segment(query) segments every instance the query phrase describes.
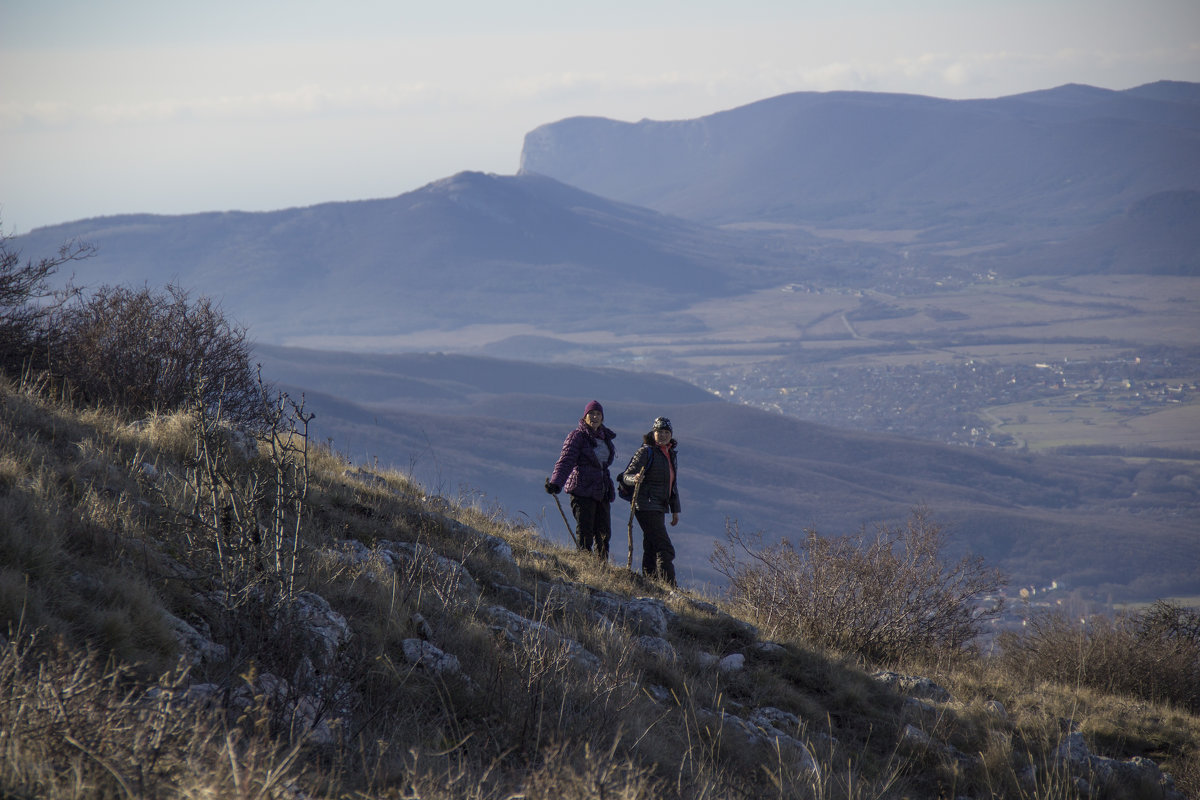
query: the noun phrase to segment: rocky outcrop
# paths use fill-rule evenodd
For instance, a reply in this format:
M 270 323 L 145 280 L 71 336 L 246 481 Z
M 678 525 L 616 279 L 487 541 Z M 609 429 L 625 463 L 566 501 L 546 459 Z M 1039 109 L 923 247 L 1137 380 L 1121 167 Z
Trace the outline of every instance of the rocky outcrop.
M 405 661 L 416 668 L 440 679 L 456 679 L 463 682 L 470 690 L 478 691 L 478 685 L 462 671 L 459 659 L 455 656 L 445 652 L 430 642 L 422 639 L 411 638 L 402 641 L 402 649 Z
M 169 614 L 167 621 L 174 633 L 184 659 L 191 667 L 198 667 L 205 663 L 216 664 L 225 661 L 227 657 L 227 648 L 212 641 L 210 633 L 203 633 L 194 626 L 184 620 Z
M 264 705 L 278 718 L 286 722 L 294 738 L 312 745 L 323 746 L 335 744 L 343 723 L 341 718 L 330 717 L 316 695 L 298 692 L 289 682 L 270 673 L 260 673 L 249 683 L 243 683 L 229 692 L 228 705 L 240 715 L 248 713 L 257 706 Z M 203 706 L 215 706 L 226 702 L 226 689 L 215 683 L 197 683 L 189 686 L 184 701 Z
M 635 643 L 644 651 L 665 662 L 672 663 L 677 659 L 677 654 L 675 648 L 663 637 L 642 635 L 635 638 Z
M 591 594 L 591 604 L 592 610 L 617 625 L 627 629 L 633 634 L 660 637 L 666 633 L 673 614 L 662 601 L 653 598 L 641 597 L 625 600 L 610 593 L 593 590 Z
M 276 618 L 276 632 L 280 634 L 285 628 L 295 631 L 301 639 L 314 645 L 312 658 L 318 671 L 324 671 L 331 667 L 340 648 L 350 639 L 351 630 L 344 616 L 333 610 L 325 598 L 313 592 L 302 592 L 284 604 Z
M 745 666 L 745 655 L 741 653 L 733 653 L 719 660 L 718 667 L 722 672 L 737 672 L 743 670 Z
M 775 723 L 785 721 L 788 725 L 793 719 L 799 728 L 799 720 L 795 716 L 774 708 L 756 709 L 747 719 L 725 711 L 700 710 L 697 715 L 698 720 L 707 728 L 710 735 L 719 736 L 728 730 L 753 745 L 765 746 L 777 753 L 779 758 L 819 779 L 820 767 L 808 746 L 803 742 L 780 729 Z
M 951 700 L 950 692 L 926 677 L 902 675 L 894 672 L 886 671 L 873 672 L 872 677 L 897 692 L 919 700 L 927 700 L 937 703 L 945 703 Z
M 492 629 L 503 636 L 510 644 L 519 645 L 530 641 L 553 648 L 561 648 L 569 660 L 584 669 L 595 670 L 600 668 L 602 664 L 599 658 L 581 645 L 578 641 L 562 635 L 546 624 L 523 617 L 501 606 L 492 606 L 485 610 L 485 617 L 491 624 Z
M 453 533 L 456 550 L 486 577 L 476 578 L 463 563 L 419 542 L 379 539 L 369 546 L 357 540 L 342 541 L 322 555 L 366 580 L 419 583 L 443 604 L 447 613 L 490 628 L 500 646 L 522 650 L 531 657 L 555 659 L 587 674 L 605 670 L 606 662 L 596 654 L 632 646 L 633 663 L 652 670 L 682 663 L 702 668 L 716 682 L 745 681 L 744 673 L 787 658 L 789 646 L 760 639 L 758 630 L 677 589 L 663 598 L 623 596 L 555 577 L 540 576 L 524 589 L 511 575 L 521 572 L 508 541 L 471 528 L 438 511 L 409 512 L 407 521 Z M 296 671 L 280 676 L 265 672 L 249 676 L 249 682 L 229 688 L 198 682 L 187 693 L 192 702 L 228 702 L 241 712 L 264 702 L 308 744 L 335 744 L 353 698 L 326 691 L 325 686 L 353 632 L 346 619 L 317 593 L 302 592 L 273 605 L 274 633 L 304 644 Z M 717 699 L 709 708 L 660 685 L 643 685 L 636 702 L 661 705 L 664 713 L 682 710 L 712 737 L 735 737 L 769 753 L 788 768 L 823 778 L 806 733 L 809 722 L 774 706 L 748 707 Z M 947 712 L 955 702 L 950 691 L 925 677 L 880 670 L 870 677 L 904 699 L 904 723 L 898 733 L 898 746 L 932 752 L 964 771 L 978 768 L 980 759 L 939 740 L 929 722 Z M 1091 754 L 1077 730 L 1063 739 L 1056 754 L 1057 764 L 1069 770 L 1083 795 L 1113 783 L 1147 788 L 1148 796 L 1182 800 L 1169 778 L 1149 759 L 1116 760 Z M 434 625 L 410 609 L 411 636 L 400 641 L 401 658 L 412 674 L 479 690 L 460 657 L 438 640 L 439 620 Z M 219 664 L 229 656 L 204 627 L 173 617 L 169 621 L 188 664 L 198 667 Z M 697 648 L 681 635 L 680 616 L 694 612 L 718 619 L 724 649 L 714 653 Z M 563 622 L 587 627 L 586 640 L 597 648 L 595 653 L 567 632 Z M 1008 720 L 1004 705 L 990 700 L 983 710 L 1002 725 Z M 387 481 L 367 473 L 349 476 L 366 484 L 392 491 Z M 216 592 L 209 601 L 221 602 Z
M 338 549 L 327 551 L 330 557 L 348 566 L 362 568 L 374 562 L 386 570 L 404 575 L 411 580 L 427 580 L 439 590 L 439 596 L 453 597 L 462 602 L 472 602 L 479 598 L 480 588 L 465 566 L 460 562 L 441 555 L 432 548 L 422 544 L 387 540 L 379 540 L 371 548 L 356 539 L 341 543 Z M 364 569 L 364 575 L 370 576 L 370 572 Z
M 1137 796 L 1162 798 L 1166 800 L 1186 800 L 1183 794 L 1177 791 L 1172 777 L 1162 772 L 1154 761 L 1143 757 L 1121 760 L 1096 755 L 1091 752 L 1081 732 L 1073 729 L 1062 739 L 1056 752 L 1056 762 L 1069 771 L 1081 796 L 1091 796 L 1096 792 L 1115 787 L 1140 792 Z
M 1088 797 L 1114 786 L 1164 800 L 1186 800 L 1176 789 L 1172 777 L 1163 773 L 1154 761 L 1142 757 L 1120 760 L 1097 755 L 1090 752 L 1081 732 L 1070 723 L 1071 730 L 1060 742 L 1054 756 L 1054 770 L 1066 770 L 1081 797 Z M 949 691 L 925 677 L 903 675 L 893 672 L 881 671 L 873 674 L 873 678 L 908 698 L 907 703 L 918 713 L 953 704 L 955 700 Z M 902 729 L 900 740 L 904 746 L 936 752 L 943 760 L 955 763 L 964 770 L 977 766 L 981 757 L 969 755 L 938 739 L 918 725 L 909 723 Z M 992 700 L 984 704 L 984 712 L 998 720 L 1007 721 L 1009 715 L 1001 702 Z M 1032 763 L 1021 775 L 1021 782 L 1031 789 L 1038 786 L 1038 769 Z
M 429 642 L 419 639 L 407 639 L 402 642 L 402 649 L 407 662 L 425 669 L 432 673 L 440 675 L 457 675 L 461 673 L 461 666 L 459 660 L 453 655 L 444 652 Z

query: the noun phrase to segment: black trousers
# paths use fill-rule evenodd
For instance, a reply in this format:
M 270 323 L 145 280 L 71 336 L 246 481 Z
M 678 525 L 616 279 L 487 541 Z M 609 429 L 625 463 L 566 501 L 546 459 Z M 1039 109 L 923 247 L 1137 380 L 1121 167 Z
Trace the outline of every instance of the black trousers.
M 643 534 L 643 574 L 649 577 L 661 579 L 672 586 L 677 586 L 674 565 L 675 551 L 667 531 L 664 512 L 659 511 L 638 511 L 634 513 Z
M 596 554 L 607 561 L 609 555 L 609 545 L 611 537 L 611 523 L 610 502 L 572 495 L 570 503 L 577 525 L 576 530 L 579 550 L 592 551 L 594 547 Z

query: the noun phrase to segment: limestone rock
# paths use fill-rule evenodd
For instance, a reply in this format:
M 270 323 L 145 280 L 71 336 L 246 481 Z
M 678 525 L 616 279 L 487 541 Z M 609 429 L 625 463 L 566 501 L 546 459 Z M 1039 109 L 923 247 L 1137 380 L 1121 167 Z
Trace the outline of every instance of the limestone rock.
M 491 622 L 493 630 L 502 633 L 510 643 L 517 645 L 530 638 L 553 647 L 562 647 L 568 658 L 574 663 L 586 669 L 592 670 L 599 669 L 601 665 L 600 659 L 575 640 L 560 634 L 548 625 L 523 617 L 501 606 L 490 606 L 484 613 Z
M 745 656 L 740 653 L 734 653 L 721 659 L 718 664 L 719 669 L 725 672 L 736 672 L 744 669 L 745 663 Z
M 927 677 L 901 675 L 895 672 L 885 671 L 878 671 L 871 676 L 896 691 L 917 699 L 928 700 L 939 703 L 949 702 L 952 698 L 948 690 L 938 685 Z

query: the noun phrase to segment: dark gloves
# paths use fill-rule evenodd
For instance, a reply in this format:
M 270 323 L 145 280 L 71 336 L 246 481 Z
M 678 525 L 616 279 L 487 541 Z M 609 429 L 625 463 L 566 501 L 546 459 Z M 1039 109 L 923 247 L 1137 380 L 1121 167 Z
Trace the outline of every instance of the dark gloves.
M 561 487 L 551 482 L 548 477 L 545 482 L 545 488 L 546 492 L 553 495 L 558 495 L 561 491 Z

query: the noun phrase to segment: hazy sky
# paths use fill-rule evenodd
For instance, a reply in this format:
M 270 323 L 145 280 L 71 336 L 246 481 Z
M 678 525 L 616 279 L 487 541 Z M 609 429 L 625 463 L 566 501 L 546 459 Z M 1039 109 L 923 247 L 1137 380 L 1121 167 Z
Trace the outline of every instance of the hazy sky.
M 104 214 L 273 209 L 398 195 L 465 169 L 514 174 L 525 133 L 538 125 L 578 114 L 629 120 L 693 118 L 791 91 L 861 90 L 914 93 L 950 98 L 995 97 L 1075 82 L 1119 90 L 1161 79 L 1200 81 L 1200 2 L 1193 0 L 651 0 L 574 3 L 569 0 L 277 0 L 0 0 L 0 215 L 5 233 Z

